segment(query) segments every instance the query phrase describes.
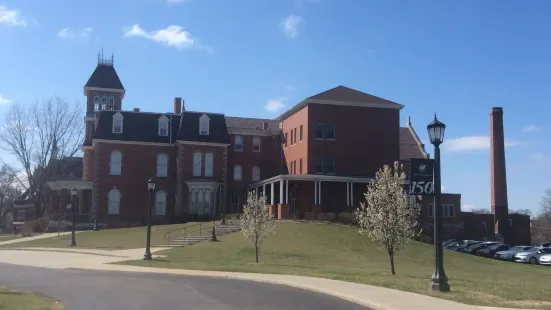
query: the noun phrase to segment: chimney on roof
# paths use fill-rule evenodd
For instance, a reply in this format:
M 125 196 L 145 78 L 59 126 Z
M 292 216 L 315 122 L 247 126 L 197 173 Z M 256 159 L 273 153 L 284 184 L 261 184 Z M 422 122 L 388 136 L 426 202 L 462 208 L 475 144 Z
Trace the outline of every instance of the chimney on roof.
M 504 137 L 503 111 L 502 107 L 492 107 L 490 115 L 490 143 L 491 195 L 491 210 L 494 215 L 495 227 L 495 233 L 501 235 L 500 237 L 504 239 L 503 242 L 510 242 L 508 212 L 507 186 L 506 175 L 505 150 Z
M 263 124 L 263 130 L 268 130 L 268 123 L 264 121 L 263 120 L 262 126 Z
M 174 114 L 179 115 L 181 114 L 182 110 L 182 98 L 180 97 L 175 97 L 174 100 Z
M 140 108 L 135 108 L 134 107 L 133 112 L 140 112 Z

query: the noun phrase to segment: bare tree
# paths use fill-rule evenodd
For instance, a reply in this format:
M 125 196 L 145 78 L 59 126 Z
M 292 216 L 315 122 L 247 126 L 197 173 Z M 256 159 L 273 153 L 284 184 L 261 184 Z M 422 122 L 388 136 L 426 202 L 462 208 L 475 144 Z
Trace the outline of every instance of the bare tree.
M 491 212 L 491 210 L 483 208 L 477 208 L 479 209 L 475 209 L 471 210 L 472 213 L 479 214 L 490 214 Z
M 41 217 L 44 213 L 49 202 L 48 188 L 45 184 L 49 177 L 52 177 L 51 172 L 46 170 L 51 159 L 54 144 L 57 144 L 56 158 L 61 160 L 66 157 L 72 157 L 79 152 L 84 132 L 84 123 L 82 119 L 82 112 L 78 104 L 71 105 L 59 97 L 28 105 L 22 104 L 13 104 L 5 116 L 5 122 L 1 129 L 0 142 L 0 148 L 14 156 L 17 160 L 21 170 L 17 169 L 13 171 L 20 185 L 24 188 L 28 198 L 35 207 L 36 217 Z
M 14 199 L 15 199 L 21 194 L 16 185 L 16 177 L 11 168 L 4 163 L 0 168 L 0 221 L 9 211 L 8 205 L 12 205 Z
M 509 213 L 512 214 L 516 214 L 523 215 L 532 216 L 532 211 L 528 209 L 519 209 L 517 210 L 510 210 Z
M 250 193 L 247 202 L 243 207 L 243 212 L 241 216 L 241 223 L 242 231 L 246 239 L 250 241 L 255 248 L 256 260 L 257 264 L 259 261 L 259 255 L 260 247 L 266 237 L 274 233 L 276 228 L 276 224 L 275 220 L 271 219 L 269 215 L 268 208 L 264 194 L 257 198 L 256 199 L 254 193 Z
M 385 249 L 389 256 L 392 274 L 395 275 L 394 257 L 396 253 L 404 248 L 408 242 L 419 234 L 417 227 L 417 221 L 420 210 L 419 206 L 411 200 L 404 188 L 405 175 L 400 164 L 396 161 L 393 168 L 387 165 L 376 173 L 376 180 L 368 185 L 367 190 L 364 195 L 366 201 L 362 202 L 356 213 L 360 228 L 359 232 L 368 235 L 372 240 L 380 245 L 384 251 Z
M 545 193 L 540 204 L 541 208 L 539 214 L 535 216 L 534 220 L 532 222 L 532 238 L 536 243 L 543 242 L 549 242 L 551 239 L 551 189 L 547 189 Z

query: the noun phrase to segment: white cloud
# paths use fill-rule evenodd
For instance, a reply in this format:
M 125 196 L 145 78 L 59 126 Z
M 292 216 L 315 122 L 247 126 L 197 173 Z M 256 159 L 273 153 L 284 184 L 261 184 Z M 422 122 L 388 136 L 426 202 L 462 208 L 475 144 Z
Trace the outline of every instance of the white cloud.
M 445 140 L 442 146 L 443 149 L 450 152 L 474 151 L 485 150 L 490 150 L 490 136 L 467 136 L 453 139 Z M 518 145 L 527 144 L 526 142 L 518 141 L 512 141 L 505 139 L 505 147 L 509 147 Z
M 0 24 L 6 24 L 10 26 L 21 27 L 26 27 L 28 24 L 25 20 L 24 18 L 18 10 L 11 10 L 4 6 L 0 5 Z
M 303 20 L 300 16 L 293 14 L 292 14 L 288 16 L 280 23 L 280 26 L 288 37 L 294 37 L 298 36 L 298 29 Z
M 279 98 L 281 99 L 272 99 L 268 100 L 264 107 L 268 112 L 275 113 L 281 111 L 285 106 L 283 102 L 287 99 L 283 98 Z
M 445 192 L 445 188 L 444 185 L 441 185 L 441 192 Z
M 464 204 L 463 205 L 461 211 L 466 211 L 466 212 L 474 210 L 479 209 L 476 205 L 466 203 Z
M 0 105 L 3 104 L 8 104 L 12 102 L 11 100 L 5 97 L 1 94 L 0 95 Z
M 526 133 L 529 132 L 534 132 L 539 131 L 543 128 L 533 125 L 529 125 L 522 129 L 522 132 Z
M 89 27 L 85 27 L 87 28 L 77 29 L 65 28 L 61 29 L 58 33 L 58 36 L 65 39 L 86 38 L 88 38 L 93 31 L 93 28 Z
M 141 28 L 139 24 L 136 24 L 125 29 L 124 37 L 139 37 L 151 40 L 164 45 L 181 49 L 193 47 L 203 48 L 210 52 L 213 50 L 209 47 L 200 45 L 195 38 L 192 37 L 190 33 L 184 30 L 182 26 L 176 25 L 172 25 L 165 28 L 148 32 Z

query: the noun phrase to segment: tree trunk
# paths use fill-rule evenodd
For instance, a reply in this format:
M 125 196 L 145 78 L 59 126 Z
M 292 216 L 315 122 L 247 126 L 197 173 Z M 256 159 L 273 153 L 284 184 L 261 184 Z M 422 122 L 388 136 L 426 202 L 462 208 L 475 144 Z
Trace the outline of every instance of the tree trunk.
M 257 246 L 255 246 L 256 262 L 257 263 L 259 263 L 259 247 Z
M 394 253 L 390 253 L 389 251 L 390 262 L 392 275 L 396 275 L 395 271 L 394 260 Z

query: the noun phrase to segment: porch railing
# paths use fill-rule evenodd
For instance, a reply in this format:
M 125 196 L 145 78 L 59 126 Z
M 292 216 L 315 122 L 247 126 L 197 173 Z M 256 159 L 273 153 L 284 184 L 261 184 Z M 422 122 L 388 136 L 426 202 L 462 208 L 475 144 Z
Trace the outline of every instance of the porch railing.
M 208 232 L 204 232 L 204 230 L 210 230 L 216 223 L 216 219 L 211 222 L 206 222 L 200 223 L 193 225 L 165 232 L 164 238 L 167 242 L 167 245 L 170 245 L 171 240 L 182 237 L 184 239 L 192 235 L 198 235 L 200 236 L 204 234 L 208 234 Z

